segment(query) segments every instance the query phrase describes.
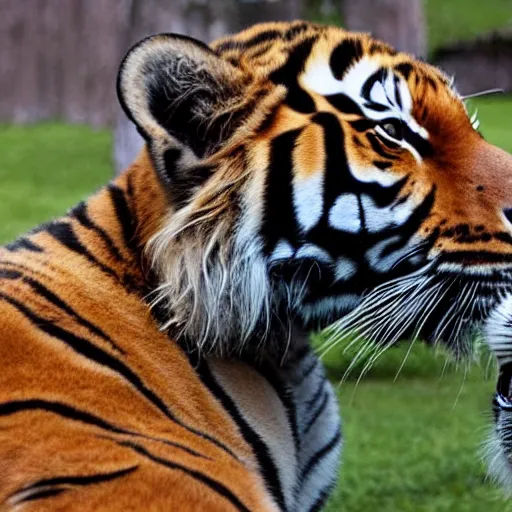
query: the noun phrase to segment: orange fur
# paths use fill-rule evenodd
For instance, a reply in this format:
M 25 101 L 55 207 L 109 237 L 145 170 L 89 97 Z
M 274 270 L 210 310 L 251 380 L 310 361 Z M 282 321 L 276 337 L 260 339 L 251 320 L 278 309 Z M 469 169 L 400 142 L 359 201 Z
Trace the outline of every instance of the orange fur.
M 88 256 L 72 251 L 43 228 L 24 237 L 35 249 L 0 249 L 0 358 L 0 510 L 168 510 L 170 502 L 175 510 L 227 510 L 236 507 L 221 492 L 207 492 L 195 476 L 199 474 L 221 486 L 248 510 L 276 510 L 253 452 L 230 415 L 199 378 L 191 362 L 172 337 L 161 331 L 145 299 L 156 276 L 145 251 L 148 241 L 175 217 L 172 188 L 169 196 L 160 183 L 148 150 L 144 150 L 136 162 L 112 184 L 126 211 L 120 212 L 108 187 L 91 197 L 82 209 L 99 230 L 80 222 L 73 212 L 56 223 L 71 229 Z M 399 176 L 412 175 L 402 193 L 410 193 L 419 203 L 434 185 L 439 193 L 430 216 L 422 226 L 423 234 L 438 230 L 443 233 L 433 251 L 448 252 L 467 247 L 450 229 L 460 224 L 494 233 L 503 231 L 501 212 L 512 196 L 512 157 L 486 143 L 473 129 L 462 104 L 440 72 L 362 34 L 352 34 L 338 29 L 297 22 L 260 25 L 211 45 L 226 60 L 238 68 L 249 93 L 230 109 L 246 105 L 262 90 L 267 93 L 218 151 L 203 158 L 216 172 L 192 195 L 190 211 L 203 214 L 212 225 L 223 215 L 230 226 L 238 214 L 233 199 L 238 193 L 247 194 L 250 178 L 263 183 L 272 141 L 282 133 L 305 127 L 293 152 L 295 177 L 303 180 L 321 171 L 326 158 L 322 130 L 311 123 L 311 115 L 297 112 L 282 102 L 286 89 L 269 83 L 268 76 L 285 62 L 290 48 L 314 35 L 321 38 L 311 58 L 318 54 L 327 56 L 344 37 L 360 40 L 364 51 L 388 66 L 409 63 L 413 69 L 408 79 L 414 101 L 414 114 L 431 134 L 435 153 L 418 164 L 411 154 L 400 153 L 389 172 Z M 317 109 L 337 115 L 345 134 L 345 148 L 349 161 L 363 170 L 376 158 L 373 149 L 349 126 L 355 115 L 340 113 L 319 94 L 311 93 Z M 26 487 L 38 481 L 63 477 L 84 477 L 95 474 L 112 475 L 98 484 L 64 483 L 51 498 L 17 504 Z M 511 244 L 493 235 L 470 247 L 474 250 L 511 254 Z M 60 403 L 111 426 L 103 428 L 86 419 L 69 419 L 40 404 Z M 273 38 L 244 50 L 243 43 L 268 30 L 277 32 Z M 2 409 L 2 403 L 32 403 L 31 409 Z M 264 393 L 255 395 L 262 410 L 273 406 Z M 235 361 L 229 373 L 243 380 L 244 372 Z M 246 197 L 248 204 L 263 207 L 261 196 Z M 261 123 L 272 112 L 272 119 L 263 129 Z M 159 397 L 160 407 L 148 395 Z M 249 378 L 241 386 L 252 386 Z M 161 136 L 157 129 L 150 136 Z

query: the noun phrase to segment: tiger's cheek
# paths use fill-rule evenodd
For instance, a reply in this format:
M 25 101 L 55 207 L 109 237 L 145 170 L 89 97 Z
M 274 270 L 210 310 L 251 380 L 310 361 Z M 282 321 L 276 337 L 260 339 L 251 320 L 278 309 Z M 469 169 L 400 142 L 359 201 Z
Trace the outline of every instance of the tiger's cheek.
M 384 156 L 377 154 L 371 145 L 368 138 L 371 134 L 356 132 L 350 125 L 350 123 L 344 123 L 345 135 L 345 150 L 347 158 L 347 163 L 352 174 L 359 182 L 368 183 L 374 182 L 384 187 L 390 186 L 407 176 L 413 176 L 417 169 L 418 164 L 412 155 L 406 151 L 402 151 L 393 153 L 389 152 Z

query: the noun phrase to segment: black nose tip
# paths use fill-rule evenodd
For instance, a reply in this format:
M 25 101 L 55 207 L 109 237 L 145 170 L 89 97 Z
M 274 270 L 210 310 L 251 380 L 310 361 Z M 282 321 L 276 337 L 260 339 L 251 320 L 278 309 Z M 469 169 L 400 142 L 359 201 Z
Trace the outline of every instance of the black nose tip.
M 512 208 L 506 208 L 502 210 L 505 216 L 510 223 L 512 223 Z

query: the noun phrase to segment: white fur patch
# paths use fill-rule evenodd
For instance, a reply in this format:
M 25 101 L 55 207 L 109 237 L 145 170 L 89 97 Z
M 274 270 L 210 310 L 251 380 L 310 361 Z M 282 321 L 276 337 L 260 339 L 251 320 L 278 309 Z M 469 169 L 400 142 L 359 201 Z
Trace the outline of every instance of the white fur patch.
M 500 303 L 498 307 L 493 311 L 488 320 L 485 327 L 485 338 L 489 347 L 497 358 L 500 365 L 512 362 L 512 294 L 508 294 Z
M 356 263 L 352 260 L 343 256 L 336 259 L 335 276 L 337 281 L 344 280 L 344 281 L 348 280 L 354 276 L 357 271 L 357 267 Z
M 370 196 L 363 194 L 361 197 L 361 201 L 365 218 L 365 225 L 368 231 L 371 233 L 382 231 L 390 228 L 402 226 L 409 218 L 413 212 L 414 205 L 407 201 L 394 207 L 389 207 L 381 208 L 377 206 L 375 202 Z
M 330 67 L 328 62 L 324 60 L 317 60 L 309 63 L 305 72 L 300 79 L 302 86 L 311 91 L 326 96 L 343 92 L 343 83 L 335 78 Z
M 508 459 L 503 450 L 502 442 L 496 433 L 493 430 L 484 446 L 484 458 L 487 463 L 488 471 L 489 476 L 499 485 L 503 487 L 508 496 L 512 496 L 512 468 Z
M 354 194 L 345 193 L 340 195 L 336 200 L 329 212 L 329 222 L 330 226 L 341 231 L 344 231 L 352 233 L 359 233 L 362 227 L 362 222 L 360 214 L 359 204 L 357 196 Z
M 298 222 L 304 231 L 308 231 L 317 224 L 321 217 L 323 212 L 323 185 L 324 181 L 322 172 L 317 172 L 307 178 L 295 178 L 293 185 L 293 199 Z
M 280 240 L 276 245 L 269 259 L 272 261 L 284 260 L 291 259 L 294 253 L 294 249 L 292 247 L 290 243 L 285 240 Z
M 331 263 L 332 259 L 328 252 L 314 244 L 307 243 L 298 249 L 295 255 L 295 259 L 311 258 L 320 261 L 324 263 Z
M 311 91 L 326 96 L 336 94 L 344 94 L 348 96 L 359 105 L 365 117 L 378 121 L 392 117 L 400 120 L 408 125 L 411 130 L 425 139 L 429 138 L 428 131 L 417 122 L 412 115 L 413 99 L 407 82 L 400 76 L 394 74 L 392 70 L 383 67 L 377 59 L 370 57 L 363 57 L 352 65 L 345 74 L 342 80 L 336 79 L 328 62 L 323 60 L 310 61 L 304 73 L 299 80 L 302 86 Z M 366 101 L 362 96 L 363 86 L 370 76 L 380 69 L 384 69 L 384 80 L 375 82 L 369 94 L 371 101 L 386 106 L 387 110 L 379 111 L 364 106 Z M 423 161 L 419 153 L 411 144 L 403 140 L 397 140 L 390 137 L 381 129 L 379 134 L 400 145 L 411 153 L 419 164 Z M 395 88 L 395 80 L 397 80 L 397 85 Z
M 376 183 L 384 187 L 388 187 L 397 183 L 403 176 L 398 176 L 390 172 L 385 171 L 372 167 L 360 167 L 354 164 L 350 164 L 349 166 L 351 174 L 359 181 L 365 183 Z

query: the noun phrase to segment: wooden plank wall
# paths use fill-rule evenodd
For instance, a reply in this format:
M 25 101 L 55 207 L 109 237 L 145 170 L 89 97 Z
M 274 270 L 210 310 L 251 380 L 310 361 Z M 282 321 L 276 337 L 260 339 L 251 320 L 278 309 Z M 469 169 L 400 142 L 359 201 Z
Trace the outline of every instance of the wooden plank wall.
M 126 49 L 127 33 L 132 2 L 128 0 L 0 0 L 0 122 L 25 123 L 51 119 L 59 119 L 96 126 L 113 126 L 118 112 L 115 90 L 115 81 L 119 62 Z

